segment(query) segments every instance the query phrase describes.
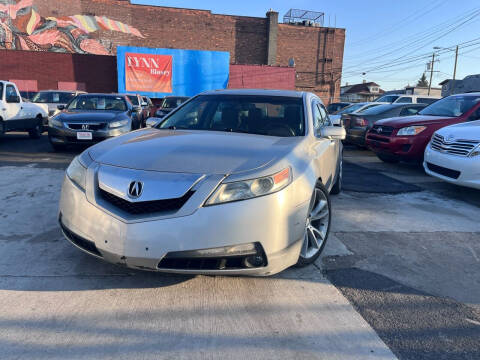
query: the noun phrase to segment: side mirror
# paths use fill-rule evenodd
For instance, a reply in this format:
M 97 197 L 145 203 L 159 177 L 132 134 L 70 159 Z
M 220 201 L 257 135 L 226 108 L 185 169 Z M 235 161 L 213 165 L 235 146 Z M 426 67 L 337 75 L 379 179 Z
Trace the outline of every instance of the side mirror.
M 58 105 L 57 108 L 59 110 L 64 110 L 65 109 L 65 105 Z
M 343 126 L 341 116 L 339 115 L 330 115 L 329 117 L 333 126 L 335 126 L 339 127 Z
M 141 106 L 137 105 L 134 105 L 133 107 L 133 111 L 138 112 L 141 110 Z
M 148 118 L 146 121 L 146 127 L 153 127 L 157 125 L 158 123 L 158 117 L 157 119 L 155 118 Z
M 6 98 L 6 102 L 9 103 L 19 103 L 20 101 L 20 97 L 16 95 L 11 95 Z
M 340 140 L 344 140 L 346 137 L 346 132 L 344 128 L 343 127 L 335 126 L 327 126 L 320 129 L 320 136 L 332 139 Z

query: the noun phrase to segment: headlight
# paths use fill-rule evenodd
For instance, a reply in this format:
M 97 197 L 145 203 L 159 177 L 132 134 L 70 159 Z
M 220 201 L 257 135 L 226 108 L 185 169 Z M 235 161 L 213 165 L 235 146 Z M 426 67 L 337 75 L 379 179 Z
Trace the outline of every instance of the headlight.
M 129 120 L 125 119 L 126 120 L 123 120 L 112 122 L 109 124 L 109 128 L 116 128 L 124 126 L 128 124 Z
M 73 182 L 79 187 L 83 190 L 85 190 L 86 176 L 87 168 L 82 165 L 79 160 L 77 155 L 73 160 L 69 166 L 66 171 L 67 175 L 70 179 Z
M 206 202 L 205 205 L 211 205 L 248 199 L 273 193 L 281 190 L 291 183 L 291 173 L 290 168 L 287 168 L 273 175 L 249 180 L 227 183 L 222 183 L 210 197 Z
M 55 117 L 52 117 L 50 120 L 50 126 L 63 127 L 63 123 Z
M 426 126 L 410 126 L 408 127 L 402 128 L 398 131 L 397 136 L 413 136 L 417 135 L 426 129 Z
M 474 149 L 469 156 L 471 157 L 480 156 L 480 145 L 479 145 L 475 148 Z

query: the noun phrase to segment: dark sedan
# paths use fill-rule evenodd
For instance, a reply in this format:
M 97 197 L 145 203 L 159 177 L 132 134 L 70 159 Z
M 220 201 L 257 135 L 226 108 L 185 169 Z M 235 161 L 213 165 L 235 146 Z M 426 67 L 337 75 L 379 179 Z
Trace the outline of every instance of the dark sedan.
M 394 117 L 415 115 L 419 111 L 426 107 L 426 104 L 409 104 L 402 103 L 398 104 L 387 104 L 375 106 L 357 114 L 351 114 L 344 124 L 347 134 L 346 141 L 353 144 L 363 147 L 365 146 L 365 138 L 367 131 L 379 120 Z
M 62 106 L 57 107 L 63 111 L 50 118 L 48 132 L 49 140 L 52 146 L 56 150 L 60 150 L 65 148 L 69 144 L 88 144 L 97 142 L 105 139 L 123 134 L 139 127 L 137 113 L 138 109 L 131 103 L 127 97 L 123 95 L 107 94 L 86 94 L 76 96 L 66 107 Z
M 158 109 L 155 114 L 155 117 L 162 118 L 172 111 L 174 109 L 189 99 L 189 97 L 172 96 L 168 96 L 163 99 L 162 103 Z

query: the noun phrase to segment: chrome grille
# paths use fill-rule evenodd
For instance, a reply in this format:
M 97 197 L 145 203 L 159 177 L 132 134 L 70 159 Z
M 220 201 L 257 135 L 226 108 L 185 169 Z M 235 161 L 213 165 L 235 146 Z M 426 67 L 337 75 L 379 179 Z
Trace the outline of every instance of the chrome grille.
M 444 137 L 438 134 L 434 134 L 431 141 L 430 145 L 432 149 L 440 152 L 454 155 L 463 156 L 468 156 L 471 151 L 480 143 L 480 141 L 476 140 L 468 140 L 456 139 L 451 142 L 447 142 Z
M 105 128 L 107 124 L 105 123 L 67 123 L 67 127 L 74 130 L 78 130 L 93 131 L 100 130 Z
M 371 128 L 370 133 L 375 134 L 386 136 L 390 136 L 393 133 L 394 129 L 393 127 L 388 126 L 374 125 L 372 129 Z

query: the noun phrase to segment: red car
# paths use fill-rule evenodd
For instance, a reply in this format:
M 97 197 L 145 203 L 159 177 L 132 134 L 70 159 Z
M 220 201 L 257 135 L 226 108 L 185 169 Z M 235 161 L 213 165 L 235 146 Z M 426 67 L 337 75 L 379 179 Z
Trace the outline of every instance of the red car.
M 453 95 L 439 100 L 428 106 L 414 116 L 390 118 L 378 121 L 366 134 L 366 145 L 383 161 L 391 163 L 395 163 L 400 161 L 417 162 L 422 162 L 425 149 L 434 132 L 440 128 L 458 123 L 480 119 L 480 93 L 468 93 L 466 94 Z

